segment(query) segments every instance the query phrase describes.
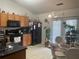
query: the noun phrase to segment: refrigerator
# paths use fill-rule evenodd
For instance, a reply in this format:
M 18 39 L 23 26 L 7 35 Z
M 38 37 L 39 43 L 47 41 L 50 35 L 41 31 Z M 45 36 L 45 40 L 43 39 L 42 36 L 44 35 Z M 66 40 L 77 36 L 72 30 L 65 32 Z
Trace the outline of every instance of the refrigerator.
M 39 22 L 35 21 L 33 22 L 32 23 L 32 24 L 30 28 L 31 32 L 32 41 L 32 45 L 40 44 L 41 43 L 42 35 L 42 24 L 39 20 Z

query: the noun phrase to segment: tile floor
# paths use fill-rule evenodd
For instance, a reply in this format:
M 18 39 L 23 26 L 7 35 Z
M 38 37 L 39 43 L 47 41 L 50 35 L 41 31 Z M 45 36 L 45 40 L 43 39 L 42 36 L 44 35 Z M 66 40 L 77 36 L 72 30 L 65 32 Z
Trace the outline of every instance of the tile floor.
M 52 59 L 51 49 L 50 51 L 50 49 L 45 47 L 42 45 L 35 45 L 33 46 L 29 46 L 27 50 L 26 51 L 26 59 Z

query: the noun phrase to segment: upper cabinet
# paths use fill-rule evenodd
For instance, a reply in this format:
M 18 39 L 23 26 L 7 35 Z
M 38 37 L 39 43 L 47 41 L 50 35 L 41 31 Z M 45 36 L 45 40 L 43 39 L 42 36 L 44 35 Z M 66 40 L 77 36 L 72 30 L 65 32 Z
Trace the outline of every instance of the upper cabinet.
M 10 20 L 20 21 L 21 28 L 22 27 L 28 26 L 28 18 L 25 16 L 20 16 L 15 14 L 11 14 L 3 12 L 1 13 L 0 14 L 0 26 L 7 26 L 7 21 Z
M 19 15 L 15 15 L 14 17 L 15 18 L 13 19 L 18 21 L 19 20 L 20 22 L 20 16 Z
M 7 24 L 8 17 L 6 13 L 0 13 L 0 26 L 6 26 Z
M 27 26 L 29 26 L 29 21 L 28 17 L 25 17 L 26 21 L 25 19 L 26 25 Z
M 13 14 L 8 14 L 8 20 L 14 20 L 15 19 L 15 15 Z
M 28 26 L 28 20 L 26 16 L 20 16 L 21 26 L 23 27 Z
M 4 10 L 1 14 L 0 12 L 0 26 L 5 26 L 5 28 L 8 24 L 7 25 L 8 21 L 7 23 L 8 20 L 16 21 L 20 21 L 20 26 L 23 27 L 28 27 L 29 21 L 27 16 L 20 16 L 13 13 L 14 14 L 5 13 L 5 12 Z M 24 35 L 23 38 L 23 45 L 26 46 L 31 44 L 31 36 L 29 35 Z M 13 24 L 14 23 L 10 24 L 13 25 Z M 11 22 L 10 21 L 10 23 L 11 23 Z

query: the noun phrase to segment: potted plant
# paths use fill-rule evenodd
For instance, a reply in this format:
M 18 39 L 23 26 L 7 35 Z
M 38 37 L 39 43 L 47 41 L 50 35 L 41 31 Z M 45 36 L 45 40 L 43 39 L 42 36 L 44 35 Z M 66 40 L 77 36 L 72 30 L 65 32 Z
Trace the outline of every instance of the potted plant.
M 47 28 L 46 31 L 46 35 L 45 42 L 46 40 L 45 44 L 45 47 L 49 47 L 49 43 L 50 37 L 50 28 Z
M 50 27 L 48 26 L 49 24 L 49 22 L 46 18 L 45 21 L 46 24 L 44 28 L 46 36 L 45 39 L 45 47 L 48 47 L 49 46 L 50 34 Z M 46 25 L 47 25 L 47 26 L 46 27 Z

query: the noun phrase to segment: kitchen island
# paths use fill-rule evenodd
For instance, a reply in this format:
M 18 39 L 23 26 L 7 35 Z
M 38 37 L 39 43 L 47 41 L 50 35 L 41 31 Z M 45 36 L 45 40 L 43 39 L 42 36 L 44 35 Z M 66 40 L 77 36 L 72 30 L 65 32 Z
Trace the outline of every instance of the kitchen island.
M 5 49 L 5 50 L 0 52 L 0 59 L 26 59 L 26 48 L 22 46 L 15 46 L 15 47 L 7 49 Z

